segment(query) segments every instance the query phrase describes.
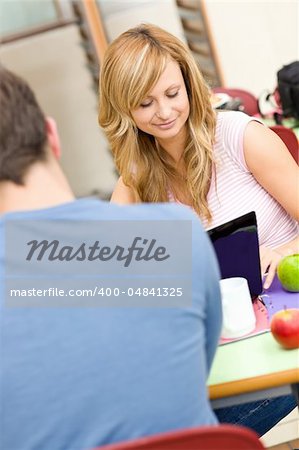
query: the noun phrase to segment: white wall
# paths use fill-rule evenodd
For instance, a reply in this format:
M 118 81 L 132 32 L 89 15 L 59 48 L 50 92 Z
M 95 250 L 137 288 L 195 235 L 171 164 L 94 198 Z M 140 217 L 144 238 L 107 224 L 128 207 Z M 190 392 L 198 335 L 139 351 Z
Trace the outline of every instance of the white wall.
M 299 0 L 205 0 L 211 27 L 214 37 L 218 55 L 223 71 L 224 79 L 226 87 L 243 87 L 258 95 L 265 89 L 273 90 L 276 84 L 276 73 L 283 65 L 299 59 Z
M 172 33 L 181 39 L 185 40 L 184 32 L 178 12 L 175 0 L 137 0 L 133 1 L 129 0 L 98 0 L 101 12 L 103 18 L 108 39 L 110 41 L 126 30 L 142 23 L 150 23 L 161 27 Z

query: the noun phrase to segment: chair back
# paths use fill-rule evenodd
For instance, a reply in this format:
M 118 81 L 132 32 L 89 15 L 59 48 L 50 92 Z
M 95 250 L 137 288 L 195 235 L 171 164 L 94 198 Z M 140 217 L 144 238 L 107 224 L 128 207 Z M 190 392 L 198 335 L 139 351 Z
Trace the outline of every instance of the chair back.
M 161 434 L 106 446 L 95 449 L 93 450 L 263 450 L 264 448 L 256 433 L 249 429 L 239 426 L 222 424 L 224 425 L 202 427 L 187 429 L 171 432 Z
M 258 99 L 251 93 L 249 91 L 241 89 L 234 88 L 216 87 L 211 90 L 215 93 L 225 93 L 229 95 L 230 97 L 235 98 L 239 98 L 242 102 L 244 108 L 244 112 L 250 116 L 259 115 Z
M 269 127 L 269 128 L 277 134 L 282 140 L 285 144 L 291 154 L 298 165 L 299 165 L 299 146 L 298 139 L 295 133 L 289 128 L 285 127 L 281 125 L 276 125 Z

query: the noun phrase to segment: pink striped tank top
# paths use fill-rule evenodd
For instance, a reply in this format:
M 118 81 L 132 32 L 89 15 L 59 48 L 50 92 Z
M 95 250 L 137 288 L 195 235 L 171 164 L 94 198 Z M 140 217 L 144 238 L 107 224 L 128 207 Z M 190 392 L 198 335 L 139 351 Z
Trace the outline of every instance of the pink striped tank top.
M 203 224 L 206 229 L 212 228 L 251 211 L 256 212 L 260 245 L 264 244 L 270 247 L 274 248 L 290 241 L 298 235 L 298 224 L 284 209 L 256 180 L 249 170 L 246 164 L 243 151 L 243 140 L 245 128 L 250 121 L 256 119 L 241 112 L 230 111 L 217 113 L 216 139 L 214 146 L 214 151 L 216 163 L 216 187 L 215 183 L 215 176 L 213 176 L 208 196 L 208 203 L 212 216 L 212 220 L 209 224 L 203 219 Z M 170 194 L 169 201 L 175 201 Z

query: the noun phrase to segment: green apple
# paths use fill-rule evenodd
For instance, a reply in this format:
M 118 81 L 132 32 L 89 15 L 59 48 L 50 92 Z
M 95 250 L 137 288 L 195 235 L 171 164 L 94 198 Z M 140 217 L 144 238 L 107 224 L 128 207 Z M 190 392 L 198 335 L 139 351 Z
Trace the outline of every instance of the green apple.
M 299 254 L 292 254 L 294 255 L 287 256 L 282 259 L 278 265 L 277 270 L 277 274 L 280 281 L 284 289 L 291 292 L 299 292 Z

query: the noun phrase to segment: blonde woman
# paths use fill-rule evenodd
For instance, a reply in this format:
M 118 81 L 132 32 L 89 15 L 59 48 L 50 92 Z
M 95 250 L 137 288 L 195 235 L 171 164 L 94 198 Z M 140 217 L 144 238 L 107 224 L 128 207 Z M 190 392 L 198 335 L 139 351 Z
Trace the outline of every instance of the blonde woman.
M 263 274 L 268 270 L 263 287 L 268 288 L 272 282 L 278 262 L 284 256 L 298 252 L 298 168 L 283 143 L 274 133 L 254 119 L 240 112 L 214 112 L 210 100 L 210 92 L 191 53 L 180 40 L 160 28 L 150 25 L 141 25 L 122 34 L 108 48 L 101 71 L 100 89 L 99 121 L 108 138 L 120 176 L 111 200 L 118 203 L 177 201 L 191 206 L 201 218 L 205 228 L 211 228 L 253 210 L 257 213 L 262 268 Z
M 269 274 L 265 282 L 265 287 L 269 286 L 273 278 L 277 263 L 282 256 L 296 251 L 298 240 L 298 200 L 296 196 L 298 169 L 281 140 L 276 135 L 254 119 L 238 112 L 220 112 L 216 115 L 211 106 L 209 90 L 190 52 L 181 41 L 167 32 L 153 25 L 141 25 L 122 34 L 108 47 L 101 70 L 100 87 L 99 121 L 108 138 L 120 176 L 111 200 L 121 204 L 140 202 L 160 202 L 177 201 L 190 206 L 197 212 L 206 228 L 212 227 L 252 210 L 256 211 L 259 229 L 262 265 L 264 272 L 269 266 Z M 281 397 L 215 411 L 220 421 L 243 424 L 253 428 L 262 435 L 295 406 L 293 397 Z

